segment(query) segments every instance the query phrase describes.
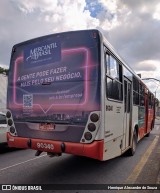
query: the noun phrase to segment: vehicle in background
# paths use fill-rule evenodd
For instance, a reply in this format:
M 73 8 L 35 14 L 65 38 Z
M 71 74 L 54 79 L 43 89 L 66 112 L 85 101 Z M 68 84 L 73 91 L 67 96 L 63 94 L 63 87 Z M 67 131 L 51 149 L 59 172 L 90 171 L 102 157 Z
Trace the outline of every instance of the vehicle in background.
M 6 116 L 6 109 L 7 95 L 7 91 L 8 75 L 7 77 L 6 73 L 0 73 L 0 144 L 6 144 L 7 142 L 7 136 L 6 138 L 7 128 Z
M 8 88 L 7 107 L 9 110 L 6 115 L 8 126 L 8 143 L 10 147 L 25 148 L 29 148 L 37 150 L 36 156 L 42 152 L 46 152 L 51 156 L 59 155 L 66 153 L 94 158 L 100 160 L 107 160 L 120 155 L 127 151 L 132 155 L 135 153 L 137 142 L 150 133 L 154 126 L 155 112 L 155 100 L 154 96 L 136 73 L 123 61 L 101 33 L 97 30 L 85 30 L 81 31 L 69 32 L 55 34 L 42 37 L 31 40 L 13 46 L 8 81 Z
M 7 143 L 7 127 L 6 114 L 2 112 L 0 112 L 0 144 L 4 144 Z
M 6 109 L 7 97 L 7 91 L 8 77 L 5 73 L 1 73 L 3 74 L 0 74 L 0 111 L 4 112 L 1 110 Z

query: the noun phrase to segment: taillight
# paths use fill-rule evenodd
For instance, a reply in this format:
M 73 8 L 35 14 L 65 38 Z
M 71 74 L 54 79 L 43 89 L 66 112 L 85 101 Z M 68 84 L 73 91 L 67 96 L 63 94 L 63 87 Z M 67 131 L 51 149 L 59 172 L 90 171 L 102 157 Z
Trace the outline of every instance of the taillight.
M 99 116 L 95 113 L 94 113 L 90 116 L 90 120 L 93 122 L 97 122 L 99 120 Z
M 12 119 L 8 119 L 8 125 L 11 126 L 12 126 L 13 122 Z
M 92 139 L 92 134 L 90 132 L 86 132 L 84 135 L 84 138 L 89 141 L 90 140 Z
M 14 127 L 12 125 L 10 128 L 10 133 L 14 134 L 16 131 Z
M 17 134 L 16 130 L 12 116 L 11 112 L 9 111 L 7 111 L 6 116 L 8 126 L 8 130 L 12 136 L 16 136 Z
M 6 114 L 6 116 L 8 119 L 11 118 L 11 112 L 9 110 Z
M 89 123 L 88 125 L 88 129 L 91 133 L 92 132 L 96 130 L 96 125 L 93 123 Z
M 81 140 L 82 143 L 91 143 L 96 137 L 100 123 L 99 121 L 100 117 L 100 112 L 98 111 L 93 111 L 95 112 L 91 112 L 88 118 L 88 120 L 83 134 Z

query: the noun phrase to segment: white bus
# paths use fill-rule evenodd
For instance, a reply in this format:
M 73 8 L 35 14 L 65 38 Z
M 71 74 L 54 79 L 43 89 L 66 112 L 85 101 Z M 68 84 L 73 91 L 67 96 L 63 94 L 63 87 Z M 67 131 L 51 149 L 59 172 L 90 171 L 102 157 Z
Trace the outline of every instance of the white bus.
M 0 112 L 0 144 L 4 144 L 7 143 L 7 127 L 6 114 L 2 112 Z
M 25 148 L 30 148 L 36 150 L 37 157 L 42 152 L 47 152 L 48 155 L 61 155 L 65 153 L 89 157 L 100 160 L 107 160 L 120 155 L 127 151 L 133 156 L 135 152 L 137 142 L 145 136 L 148 136 L 154 125 L 154 96 L 141 80 L 127 64 L 120 58 L 112 47 L 98 30 L 84 30 L 53 34 L 41 37 L 18 44 L 13 46 L 9 72 L 7 105 L 8 111 L 6 115 L 8 126 L 8 143 L 10 147 Z
M 7 143 L 7 128 L 6 115 L 5 117 L 6 113 L 6 109 L 7 95 L 7 79 L 8 79 L 7 75 L 2 73 L 1 75 L 0 73 L 0 144 L 5 143 Z

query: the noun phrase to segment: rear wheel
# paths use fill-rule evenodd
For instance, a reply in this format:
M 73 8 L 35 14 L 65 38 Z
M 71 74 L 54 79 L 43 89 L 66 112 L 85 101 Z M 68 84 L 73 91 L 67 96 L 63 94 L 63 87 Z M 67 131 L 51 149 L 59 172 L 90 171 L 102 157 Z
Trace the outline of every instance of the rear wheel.
M 151 124 L 151 130 L 150 131 L 154 128 L 153 127 L 153 121 Z M 150 132 L 146 135 L 146 137 L 149 137 L 150 136 Z
M 132 146 L 128 151 L 128 155 L 133 156 L 135 153 L 137 145 L 137 136 L 136 132 L 134 132 L 132 142 Z
M 144 136 L 148 137 L 150 136 L 150 131 L 149 133 Z

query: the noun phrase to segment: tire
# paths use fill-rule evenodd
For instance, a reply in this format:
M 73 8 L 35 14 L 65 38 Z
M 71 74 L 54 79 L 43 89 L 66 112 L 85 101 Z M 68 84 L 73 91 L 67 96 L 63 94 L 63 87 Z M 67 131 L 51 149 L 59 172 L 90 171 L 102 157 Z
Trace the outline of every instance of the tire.
M 149 137 L 150 136 L 150 132 L 146 134 L 145 137 Z M 151 132 L 153 128 L 153 121 L 151 124 Z
M 150 131 L 149 133 L 145 135 L 145 137 L 149 137 L 150 135 Z
M 137 136 L 136 132 L 134 132 L 133 137 L 132 143 L 132 147 L 128 150 L 128 154 L 129 156 L 133 156 L 135 153 L 137 145 Z

